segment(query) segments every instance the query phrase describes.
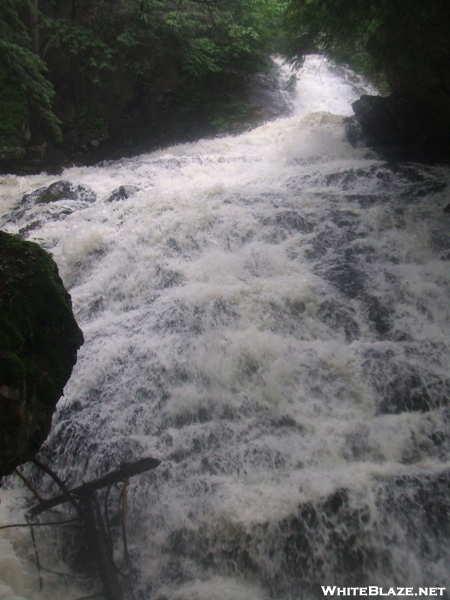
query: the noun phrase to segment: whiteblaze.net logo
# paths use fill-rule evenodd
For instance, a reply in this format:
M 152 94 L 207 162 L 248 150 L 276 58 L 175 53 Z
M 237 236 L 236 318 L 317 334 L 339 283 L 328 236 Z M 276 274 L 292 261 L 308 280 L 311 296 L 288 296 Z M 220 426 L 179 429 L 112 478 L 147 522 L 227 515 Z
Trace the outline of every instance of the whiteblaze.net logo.
M 393 587 L 385 588 L 377 586 L 357 587 L 321 586 L 322 592 L 325 596 L 391 596 L 395 597 L 412 596 L 420 596 L 424 597 L 435 596 L 443 596 L 446 588 L 444 587 L 421 587 L 417 588 L 409 587 Z

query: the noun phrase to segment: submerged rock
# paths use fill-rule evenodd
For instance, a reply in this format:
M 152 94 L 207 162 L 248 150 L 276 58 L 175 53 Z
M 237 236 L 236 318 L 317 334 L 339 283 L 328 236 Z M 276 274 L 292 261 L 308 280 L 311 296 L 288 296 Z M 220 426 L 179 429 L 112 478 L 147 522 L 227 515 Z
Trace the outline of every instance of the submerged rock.
M 87 208 L 96 201 L 97 195 L 91 188 L 85 185 L 77 185 L 65 180 L 55 182 L 48 186 L 39 188 L 24 195 L 11 212 L 3 217 L 0 222 L 0 226 L 5 223 L 16 223 L 22 220 L 25 214 L 28 214 L 27 225 L 19 230 L 19 234 L 22 238 L 48 220 L 62 220 L 76 210 Z
M 83 342 L 83 336 L 73 316 L 70 297 L 59 277 L 57 267 L 50 255 L 37 244 L 23 241 L 12 235 L 0 231 L 0 477 L 11 473 L 16 466 L 33 458 L 48 435 L 53 412 L 76 361 L 77 351 Z
M 123 185 L 115 189 L 114 189 L 110 196 L 107 198 L 106 202 L 115 202 L 127 199 L 137 193 L 140 189 L 139 187 L 132 185 Z
M 52 183 L 50 186 L 41 188 L 23 196 L 21 204 L 27 204 L 31 203 L 36 204 L 46 204 L 62 200 L 79 200 L 87 202 L 94 202 L 96 199 L 96 195 L 89 187 L 82 185 L 75 185 L 68 181 L 62 180 Z

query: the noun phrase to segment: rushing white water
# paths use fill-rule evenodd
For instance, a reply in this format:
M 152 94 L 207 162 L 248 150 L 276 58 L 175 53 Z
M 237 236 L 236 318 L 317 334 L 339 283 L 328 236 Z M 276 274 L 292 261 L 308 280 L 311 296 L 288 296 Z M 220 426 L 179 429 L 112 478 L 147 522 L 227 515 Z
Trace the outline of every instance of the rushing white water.
M 129 542 L 133 565 L 129 597 L 150 600 L 294 600 L 320 595 L 320 585 L 449 586 L 449 463 L 450 254 L 448 168 L 386 164 L 364 149 L 353 149 L 345 139 L 341 116 L 352 114 L 350 103 L 367 89 L 353 74 L 312 56 L 299 73 L 293 114 L 242 135 L 201 141 L 95 167 L 67 169 L 61 178 L 91 188 L 98 196 L 96 202 L 64 200 L 50 204 L 24 204 L 14 210 L 23 195 L 58 179 L 47 175 L 1 178 L 4 229 L 39 242 L 55 256 L 86 339 L 42 455 L 71 486 L 109 471 L 122 462 L 153 455 L 163 462 L 157 470 L 133 479 L 129 493 Z M 0 598 L 75 598 L 83 593 L 50 575 L 40 592 L 31 551 L 24 550 L 27 533 L 10 530 L 1 541 L 6 563 L 0 562 Z M 14 484 L 3 500 L 2 523 L 21 519 L 8 513 L 20 486 Z M 140 190 L 128 198 L 108 202 L 113 188 L 132 184 Z M 40 542 L 44 552 L 52 545 L 44 537 Z M 117 541 L 117 561 L 121 562 L 122 545 Z

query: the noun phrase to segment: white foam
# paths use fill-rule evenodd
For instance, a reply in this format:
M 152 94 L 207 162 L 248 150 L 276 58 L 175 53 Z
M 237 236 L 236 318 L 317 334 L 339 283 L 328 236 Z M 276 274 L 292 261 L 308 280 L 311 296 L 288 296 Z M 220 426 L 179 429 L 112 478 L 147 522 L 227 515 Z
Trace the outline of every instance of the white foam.
M 86 340 L 58 411 L 48 448 L 62 438 L 65 458 L 55 464 L 73 484 L 95 475 L 124 457 L 150 453 L 163 460 L 154 477 L 137 479 L 130 489 L 130 537 L 148 600 L 266 600 L 269 594 L 262 581 L 295 576 L 284 572 L 282 534 L 303 506 L 316 507 L 319 522 L 329 498 L 343 498 L 361 519 L 362 544 L 371 538 L 373 551 L 392 553 L 406 575 L 439 584 L 445 571 L 437 564 L 419 560 L 403 528 L 391 519 L 382 505 L 395 478 L 436 477 L 448 468 L 447 440 L 448 426 L 438 400 L 445 395 L 449 361 L 448 262 L 437 243 L 447 230 L 433 203 L 437 196 L 401 199 L 410 182 L 346 141 L 341 121 L 362 89 L 346 72 L 313 55 L 299 74 L 294 114 L 238 136 L 204 140 L 101 166 L 66 170 L 62 178 L 92 187 L 100 199 L 58 220 L 50 217 L 29 234 L 52 250 L 73 301 Z M 55 180 L 44 177 L 3 179 L 8 206 L 24 191 Z M 325 519 L 311 549 L 331 563 Z M 114 187 L 136 184 L 142 191 L 120 202 L 105 202 Z M 244 545 L 259 575 L 250 575 L 233 559 Z M 21 550 L 5 545 L 13 569 L 22 567 Z M 437 406 L 427 411 L 413 405 L 428 395 Z M 17 595 L 31 593 L 4 579 L 4 586 Z M 383 319 L 392 321 L 393 334 L 383 338 Z M 423 177 L 448 177 L 441 168 L 427 171 Z M 26 217 L 5 227 L 14 232 L 27 224 Z M 398 540 L 388 541 L 393 526 Z M 361 290 L 352 291 L 361 276 Z M 48 217 L 44 205 L 38 218 Z

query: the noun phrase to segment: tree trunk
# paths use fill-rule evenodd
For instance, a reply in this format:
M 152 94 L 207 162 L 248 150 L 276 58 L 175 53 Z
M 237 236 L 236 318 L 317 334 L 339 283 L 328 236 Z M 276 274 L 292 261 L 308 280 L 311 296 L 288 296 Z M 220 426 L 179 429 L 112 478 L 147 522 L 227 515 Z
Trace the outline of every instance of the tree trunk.
M 33 9 L 30 13 L 29 21 L 29 25 L 31 41 L 31 49 L 35 54 L 40 55 L 40 51 L 39 44 L 40 46 L 38 16 L 39 0 L 32 0 Z
M 87 497 L 83 503 L 84 515 L 89 535 L 92 536 L 92 547 L 93 558 L 98 568 L 98 572 L 102 583 L 104 596 L 105 600 L 124 600 L 122 589 L 113 560 L 111 544 L 110 544 L 101 511 L 94 492 Z

